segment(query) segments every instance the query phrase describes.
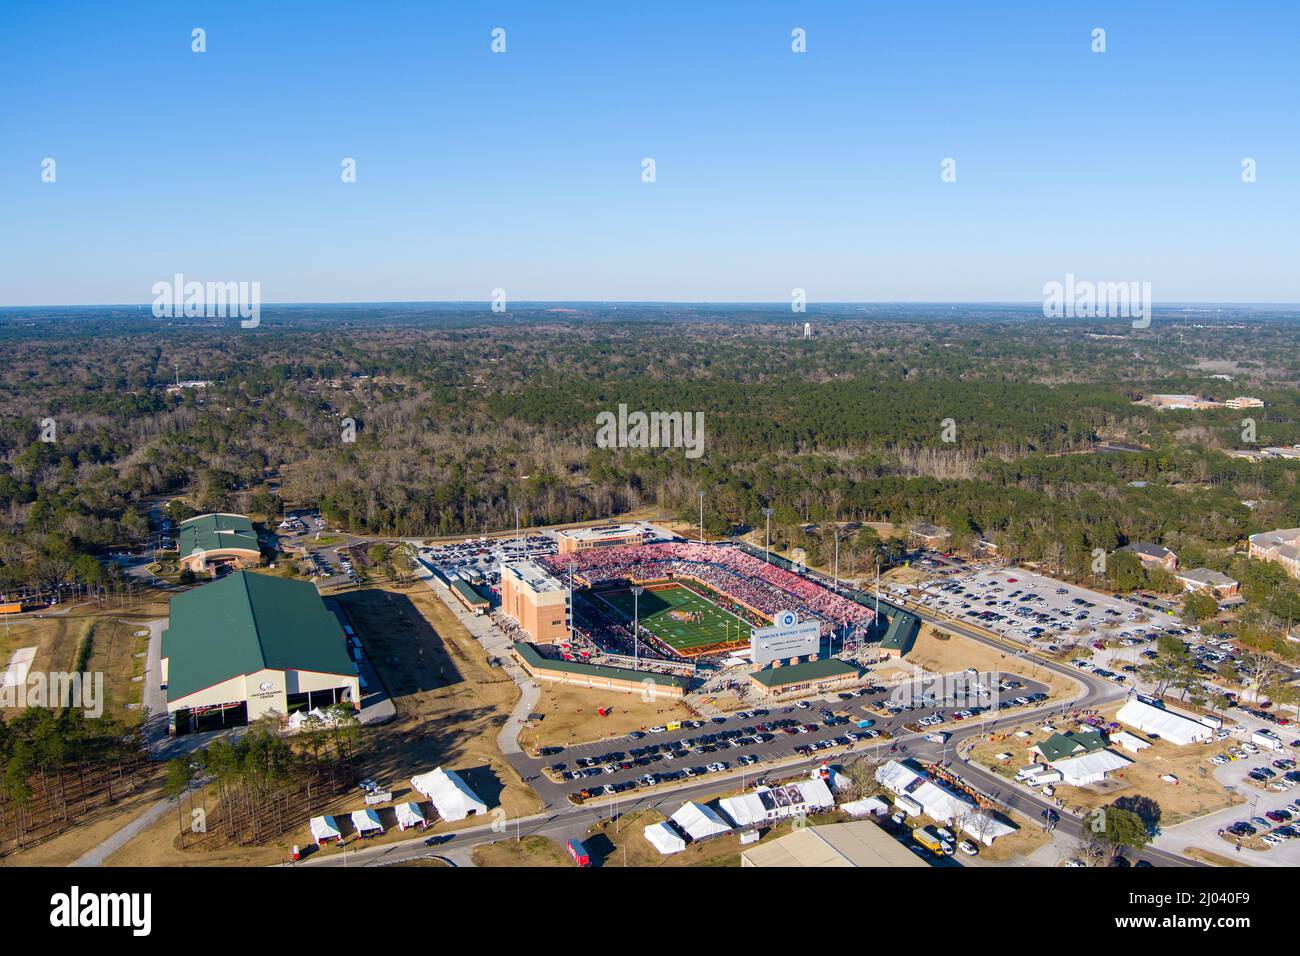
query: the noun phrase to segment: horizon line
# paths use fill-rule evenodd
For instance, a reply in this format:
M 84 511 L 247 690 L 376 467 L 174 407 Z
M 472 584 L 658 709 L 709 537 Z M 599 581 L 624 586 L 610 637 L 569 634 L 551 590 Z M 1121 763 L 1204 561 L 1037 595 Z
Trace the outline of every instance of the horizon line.
M 569 305 L 588 306 L 744 306 L 768 308 L 789 308 L 791 304 L 787 299 L 770 301 L 737 299 L 517 299 L 516 305 L 545 306 Z M 1042 307 L 1042 300 L 913 299 L 877 300 L 819 300 L 806 302 L 806 309 L 821 306 L 960 306 Z M 491 310 L 492 299 L 399 299 L 395 300 L 315 300 L 260 302 L 259 307 L 356 306 L 412 306 L 423 305 L 446 306 L 482 306 Z M 1160 309 L 1202 307 L 1300 308 L 1300 302 L 1228 300 L 1171 300 L 1161 305 L 1152 304 L 1153 311 Z M 153 302 L 107 303 L 64 303 L 0 304 L 0 310 L 41 309 L 151 309 Z

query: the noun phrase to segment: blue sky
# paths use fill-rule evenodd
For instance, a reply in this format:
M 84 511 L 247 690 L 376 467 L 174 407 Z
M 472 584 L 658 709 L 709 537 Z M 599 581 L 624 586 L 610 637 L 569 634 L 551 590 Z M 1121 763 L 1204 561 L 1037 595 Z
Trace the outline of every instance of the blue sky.
M 7 4 L 0 19 L 0 305 L 149 302 L 151 284 L 181 271 L 188 279 L 260 281 L 266 302 L 484 300 L 499 286 L 514 300 L 782 301 L 800 286 L 812 301 L 1036 301 L 1050 279 L 1147 280 L 1159 301 L 1300 302 L 1300 135 L 1295 106 L 1300 90 L 1300 3 L 772 3 L 546 4 L 171 2 Z M 808 53 L 791 53 L 790 30 L 806 29 Z M 191 28 L 206 29 L 207 53 L 191 53 Z M 507 53 L 490 52 L 492 28 L 507 30 Z M 358 182 L 339 181 L 343 158 L 356 158 Z M 1093 27 L 1106 29 L 1107 53 L 1089 51 Z M 1241 183 L 1241 160 L 1256 159 L 1258 182 Z M 956 159 L 957 182 L 941 183 L 940 162 Z M 43 158 L 57 160 L 57 182 L 41 183 Z M 657 182 L 641 182 L 642 158 L 655 158 Z

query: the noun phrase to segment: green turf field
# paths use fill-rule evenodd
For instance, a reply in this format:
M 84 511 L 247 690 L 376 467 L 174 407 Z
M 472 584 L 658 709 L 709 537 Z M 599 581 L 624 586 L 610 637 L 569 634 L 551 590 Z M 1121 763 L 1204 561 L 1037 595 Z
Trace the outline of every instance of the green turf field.
M 750 625 L 684 587 L 677 586 L 663 590 L 645 590 L 639 597 L 639 619 L 642 630 L 649 632 L 679 653 L 688 656 L 702 648 L 726 643 L 749 642 Z M 633 620 L 634 598 L 629 589 L 602 593 L 598 596 L 625 617 L 629 623 Z M 695 621 L 683 622 L 672 619 L 667 614 L 673 610 L 683 610 L 695 615 Z

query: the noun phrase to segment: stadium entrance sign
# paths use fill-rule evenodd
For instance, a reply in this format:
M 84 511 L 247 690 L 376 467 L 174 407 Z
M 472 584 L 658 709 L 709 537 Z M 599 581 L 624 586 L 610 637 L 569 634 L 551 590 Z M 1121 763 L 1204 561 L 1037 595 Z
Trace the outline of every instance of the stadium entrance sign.
M 754 664 L 764 665 L 779 660 L 818 654 L 820 647 L 820 622 L 816 620 L 799 622 L 797 616 L 793 611 L 785 610 L 774 615 L 772 626 L 752 629 L 750 651 Z

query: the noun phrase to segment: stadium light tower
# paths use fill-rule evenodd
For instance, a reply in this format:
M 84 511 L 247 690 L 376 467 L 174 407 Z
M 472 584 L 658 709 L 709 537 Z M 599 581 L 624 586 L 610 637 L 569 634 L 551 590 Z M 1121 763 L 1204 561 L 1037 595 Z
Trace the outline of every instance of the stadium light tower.
M 838 557 L 839 554 L 840 530 L 837 523 L 834 526 L 834 588 L 837 593 L 839 592 Z
M 765 547 L 765 561 L 770 562 L 770 520 L 773 513 L 773 509 L 765 506 L 762 510 L 766 520 Z
M 704 504 L 705 492 L 702 490 L 698 492 L 699 504 L 700 543 L 703 544 L 705 540 L 704 527 Z
M 639 669 L 639 595 L 644 592 L 644 587 L 634 586 L 630 589 L 634 597 L 634 670 Z
M 575 636 L 574 627 L 573 585 L 573 578 L 575 566 L 574 562 L 571 558 L 568 564 L 569 576 L 569 582 L 568 605 L 567 609 L 569 619 L 568 623 L 569 639 L 572 646 Z

